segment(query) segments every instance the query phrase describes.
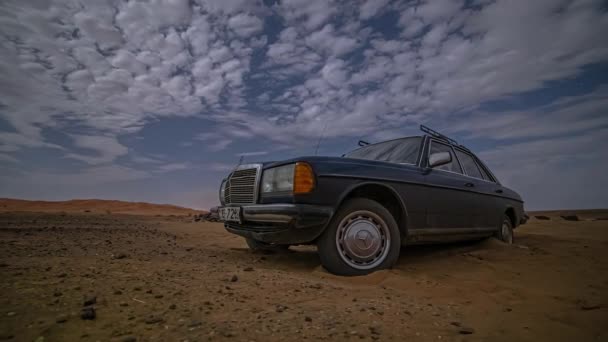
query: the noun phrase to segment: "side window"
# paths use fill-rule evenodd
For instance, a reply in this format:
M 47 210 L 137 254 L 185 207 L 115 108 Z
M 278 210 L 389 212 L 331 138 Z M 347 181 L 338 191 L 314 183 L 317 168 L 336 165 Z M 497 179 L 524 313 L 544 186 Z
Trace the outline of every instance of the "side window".
M 495 182 L 495 181 L 490 175 L 486 169 L 481 165 L 480 166 L 479 161 L 477 164 L 479 168 L 480 169 L 484 180 L 486 180 L 490 182 Z
M 432 141 L 430 147 L 429 156 L 434 153 L 445 152 L 449 152 L 452 157 L 452 161 L 449 163 L 434 168 L 438 169 L 451 172 L 462 173 L 462 170 L 454 154 L 452 147 L 448 145 L 434 141 Z
M 476 163 L 473 157 L 466 153 L 456 150 L 456 154 L 459 160 L 460 161 L 465 172 L 468 176 L 480 179 L 483 179 L 481 172 Z

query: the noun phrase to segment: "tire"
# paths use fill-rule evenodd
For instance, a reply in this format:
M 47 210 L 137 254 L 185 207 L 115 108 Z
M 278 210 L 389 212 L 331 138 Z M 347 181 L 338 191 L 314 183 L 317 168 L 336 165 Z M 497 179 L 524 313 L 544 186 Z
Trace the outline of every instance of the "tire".
M 377 202 L 366 198 L 354 198 L 345 202 L 336 213 L 328 226 L 320 237 L 317 242 L 318 251 L 322 265 L 329 272 L 337 275 L 350 276 L 365 275 L 381 269 L 391 268 L 398 260 L 401 245 L 400 232 L 394 218 L 386 208 Z
M 513 227 L 510 218 L 506 215 L 502 218 L 502 222 L 500 226 L 498 231 L 495 233 L 495 237 L 503 242 L 507 244 L 513 244 L 514 242 L 514 238 Z
M 279 252 L 288 250 L 289 246 L 290 245 L 277 245 L 265 243 L 264 242 L 249 238 L 245 238 L 247 244 L 250 250 L 255 251 L 256 251 Z

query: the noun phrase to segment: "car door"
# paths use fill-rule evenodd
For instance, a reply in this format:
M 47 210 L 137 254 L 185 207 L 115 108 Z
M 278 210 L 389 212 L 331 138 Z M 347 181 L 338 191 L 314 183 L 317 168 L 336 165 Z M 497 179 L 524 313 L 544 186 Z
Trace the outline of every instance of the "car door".
M 463 150 L 459 148 L 455 148 L 455 152 L 458 159 L 463 170 L 464 175 L 468 178 L 466 181 L 469 189 L 475 197 L 471 203 L 473 206 L 472 227 L 479 228 L 484 228 L 491 229 L 497 226 L 496 219 L 497 215 L 496 211 L 499 206 L 497 201 L 499 200 L 495 193 L 497 184 L 484 178 L 489 176 L 478 163 L 473 155 L 467 151 Z
M 476 195 L 471 191 L 472 183 L 469 178 L 463 175 L 462 168 L 459 163 L 452 146 L 441 141 L 430 138 L 424 165 L 428 167 L 428 158 L 432 153 L 449 152 L 452 158 L 450 163 L 433 168 L 429 168 L 425 177 L 425 182 L 428 189 L 427 220 L 427 227 L 433 229 L 438 229 L 459 228 L 463 229 L 473 227 L 474 219 Z

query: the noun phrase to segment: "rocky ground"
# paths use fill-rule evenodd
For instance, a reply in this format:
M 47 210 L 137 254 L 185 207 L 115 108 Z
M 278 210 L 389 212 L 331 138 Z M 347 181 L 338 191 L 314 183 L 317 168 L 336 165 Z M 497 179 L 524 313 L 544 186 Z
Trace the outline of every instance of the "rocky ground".
M 256 254 L 247 250 L 243 240 L 224 231 L 220 223 L 194 222 L 190 217 L 165 217 L 86 213 L 0 213 L 0 340 L 21 341 L 183 341 L 219 340 L 252 341 L 325 340 L 524 341 L 608 341 L 608 221 L 566 221 L 556 216 L 548 220 L 534 219 L 516 231 L 516 246 L 507 246 L 493 239 L 472 243 L 404 248 L 396 269 L 356 278 L 341 278 L 330 275 L 321 268 L 314 247 L 301 246 L 279 254 Z

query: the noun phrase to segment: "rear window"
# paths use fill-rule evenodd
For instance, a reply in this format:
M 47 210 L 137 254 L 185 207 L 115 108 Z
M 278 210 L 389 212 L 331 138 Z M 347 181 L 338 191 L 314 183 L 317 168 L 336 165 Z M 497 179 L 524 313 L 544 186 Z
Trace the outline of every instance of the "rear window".
M 366 146 L 346 154 L 345 157 L 352 158 L 372 160 L 392 162 L 399 163 L 416 164 L 421 144 L 421 137 L 408 137 L 410 138 L 405 138 L 388 141 Z

